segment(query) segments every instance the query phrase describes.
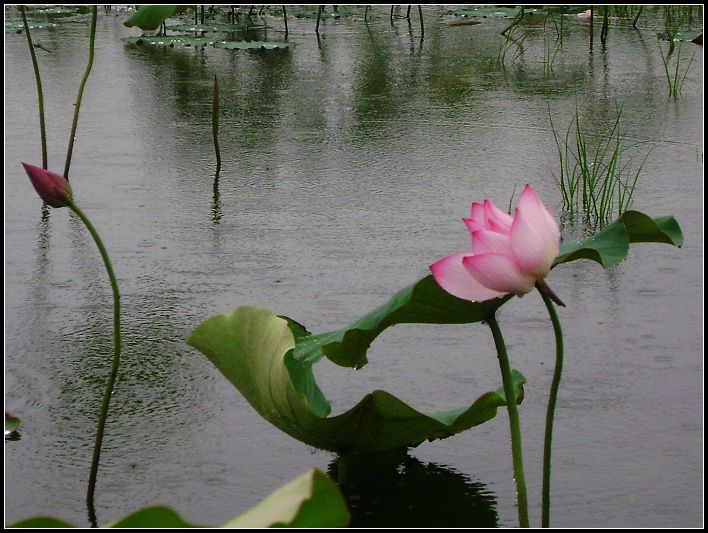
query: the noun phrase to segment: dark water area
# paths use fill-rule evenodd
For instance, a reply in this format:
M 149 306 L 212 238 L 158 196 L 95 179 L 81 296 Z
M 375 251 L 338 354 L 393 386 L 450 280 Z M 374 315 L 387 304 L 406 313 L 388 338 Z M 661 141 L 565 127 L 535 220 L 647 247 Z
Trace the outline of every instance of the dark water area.
M 703 520 L 703 59 L 701 47 L 686 42 L 682 54 L 695 56 L 679 100 L 670 99 L 656 33 L 649 14 L 638 30 L 613 24 L 604 50 L 597 38 L 593 54 L 588 53 L 588 27 L 573 19 L 552 69 L 544 64 L 543 21 L 529 21 L 523 53 L 514 61 L 498 62 L 505 19 L 458 27 L 442 24 L 444 7 L 426 7 L 424 39 L 415 20 L 389 22 L 388 8 L 373 6 L 368 26 L 361 16 L 323 22 L 319 44 L 311 20 L 290 19 L 290 50 L 258 53 L 213 49 L 132 47 L 119 39 L 140 33 L 122 26 L 126 13 L 99 16 L 95 64 L 84 95 L 70 176 L 77 201 L 103 236 L 122 289 L 124 356 L 107 427 L 96 495 L 99 523 L 109 523 L 142 506 L 168 504 L 191 522 L 219 525 L 314 465 L 338 478 L 360 525 L 426 525 L 515 526 L 517 521 L 506 412 L 476 429 L 373 462 L 313 450 L 269 425 L 202 355 L 184 342 L 201 320 L 243 305 L 257 305 L 293 318 L 317 333 L 343 327 L 426 273 L 429 263 L 470 246 L 463 222 L 471 202 L 489 198 L 502 207 L 529 182 L 557 215 L 563 204 L 554 178 L 559 166 L 548 110 L 558 128 L 566 128 L 576 111 L 590 132 L 605 133 L 619 106 L 629 145 L 626 156 L 644 164 L 632 207 L 654 216 L 674 214 L 684 229 L 685 246 L 636 245 L 627 260 L 609 271 L 582 260 L 554 270 L 548 280 L 567 305 L 560 313 L 566 336 L 566 362 L 555 423 L 551 522 L 554 527 L 700 527 Z M 98 409 L 112 350 L 111 292 L 95 245 L 78 219 L 66 210 L 52 210 L 46 218 L 19 162 L 41 163 L 34 79 L 24 34 L 5 35 L 5 405 L 23 420 L 19 440 L 5 441 L 5 523 L 43 514 L 87 525 L 84 498 Z M 358 372 L 323 361 L 314 370 L 337 414 L 374 389 L 385 389 L 425 413 L 461 406 L 500 385 L 493 340 L 483 324 L 467 326 L 397 326 L 371 345 L 368 365 Z M 553 364 L 553 333 L 539 296 L 531 294 L 504 307 L 500 314 L 512 364 L 529 379 L 521 414 L 532 524 L 539 525 L 543 423 Z M 61 173 L 78 85 L 88 56 L 86 21 L 35 31 L 33 37 L 52 53 L 36 50 L 44 82 L 50 168 Z M 211 129 L 211 98 L 214 73 L 220 80 L 222 171 L 216 180 Z M 269 39 L 282 39 L 280 20 L 269 17 Z M 568 222 L 562 232 L 570 240 L 584 231 Z

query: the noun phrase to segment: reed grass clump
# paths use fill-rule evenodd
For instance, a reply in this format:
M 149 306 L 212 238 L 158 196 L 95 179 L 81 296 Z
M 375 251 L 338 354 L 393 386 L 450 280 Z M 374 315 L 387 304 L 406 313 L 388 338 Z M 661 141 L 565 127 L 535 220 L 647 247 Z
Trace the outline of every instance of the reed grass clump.
M 570 215 L 580 214 L 584 221 L 592 226 L 601 226 L 628 210 L 631 205 L 642 168 L 649 154 L 646 155 L 635 170 L 633 160 L 627 160 L 626 150 L 632 147 L 627 144 L 626 134 L 621 131 L 621 122 L 622 110 L 618 107 L 616 115 L 607 132 L 601 134 L 588 132 L 581 123 L 577 108 L 574 116 L 565 132 L 564 136 L 555 129 L 549 107 L 549 116 L 552 130 L 558 151 L 560 172 L 555 178 L 562 196 L 563 207 Z

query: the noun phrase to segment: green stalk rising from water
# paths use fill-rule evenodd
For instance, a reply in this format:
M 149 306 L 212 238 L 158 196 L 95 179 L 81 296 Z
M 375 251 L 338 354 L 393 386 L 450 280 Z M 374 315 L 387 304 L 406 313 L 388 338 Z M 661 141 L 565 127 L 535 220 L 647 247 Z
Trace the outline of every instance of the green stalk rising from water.
M 114 306 L 114 355 L 111 370 L 107 381 L 100 413 L 96 435 L 86 500 L 92 522 L 95 521 L 94 510 L 94 494 L 105 426 L 112 394 L 120 363 L 121 342 L 120 337 L 120 294 L 109 256 L 98 233 L 84 213 L 71 200 L 67 205 L 73 212 L 77 214 L 87 228 L 96 243 L 102 258 L 112 287 Z
M 521 432 L 516 399 L 510 366 L 503 336 L 494 314 L 492 314 L 487 320 L 493 335 L 501 372 L 504 390 L 509 417 L 512 446 L 513 469 L 517 490 L 518 511 L 520 527 L 529 527 L 527 495 L 522 453 L 522 447 Z
M 564 350 L 562 330 L 556 310 L 551 299 L 543 290 L 539 289 L 541 295 L 548 311 L 553 327 L 555 335 L 556 351 L 556 355 L 554 371 L 547 410 L 546 419 L 544 444 L 543 465 L 542 508 L 542 527 L 546 528 L 550 527 L 550 485 L 552 440 L 554 415 L 558 391 L 562 373 L 563 363 L 563 354 Z
M 22 17 L 23 24 L 29 47 L 36 81 L 39 110 L 40 131 L 42 154 L 42 168 L 48 169 L 47 143 L 44 110 L 43 90 L 38 65 L 29 27 L 26 17 L 25 8 L 24 4 L 19 6 Z
M 97 4 L 92 7 L 92 19 L 90 33 L 89 56 L 88 64 L 81 82 L 77 96 L 68 147 L 63 177 L 68 180 L 69 171 L 73 149 L 74 142 L 82 98 L 84 89 L 93 65 L 95 43 L 95 39 L 97 16 Z

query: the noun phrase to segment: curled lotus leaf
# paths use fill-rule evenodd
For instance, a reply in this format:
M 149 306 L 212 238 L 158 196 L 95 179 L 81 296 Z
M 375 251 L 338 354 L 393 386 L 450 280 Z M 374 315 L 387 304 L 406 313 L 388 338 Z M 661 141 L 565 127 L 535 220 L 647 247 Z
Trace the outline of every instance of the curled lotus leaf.
M 262 308 L 243 307 L 211 318 L 200 324 L 187 342 L 203 353 L 240 392 L 261 416 L 286 433 L 307 444 L 330 451 L 378 451 L 416 445 L 424 441 L 447 437 L 480 424 L 494 417 L 499 407 L 506 405 L 503 389 L 485 393 L 469 406 L 428 415 L 422 413 L 387 392 L 378 390 L 367 395 L 351 409 L 337 416 L 327 417 L 329 406 L 314 380 L 311 366 L 300 366 L 295 372 L 309 375 L 300 383 L 309 383 L 310 388 L 302 392 L 296 388 L 285 358 L 297 345 L 310 337 L 301 327 Z M 517 402 L 522 401 L 524 377 L 519 372 L 513 372 Z M 316 400 L 324 400 L 326 408 L 319 404 Z M 313 410 L 313 401 L 317 408 Z

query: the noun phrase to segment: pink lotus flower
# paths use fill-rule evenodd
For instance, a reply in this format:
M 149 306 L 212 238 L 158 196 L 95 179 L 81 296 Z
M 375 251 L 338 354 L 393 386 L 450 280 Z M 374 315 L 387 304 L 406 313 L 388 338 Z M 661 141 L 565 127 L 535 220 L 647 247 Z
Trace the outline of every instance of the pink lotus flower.
M 521 296 L 530 291 L 537 285 L 552 294 L 543 281 L 548 274 L 559 252 L 560 242 L 560 230 L 555 218 L 540 200 L 531 186 L 526 185 L 521 195 L 513 217 L 501 210 L 488 200 L 483 203 L 472 203 L 472 217 L 464 220 L 472 237 L 472 251 L 456 253 L 434 263 L 430 268 L 437 283 L 447 292 L 460 298 L 473 301 L 485 301 L 511 293 Z
M 577 17 L 580 19 L 584 21 L 590 19 L 591 15 L 591 10 L 589 9 L 585 11 L 577 14 Z
M 71 202 L 72 192 L 69 182 L 61 176 L 55 173 L 34 165 L 23 163 L 22 164 L 35 189 L 43 201 L 52 207 L 58 208 L 65 207 Z

